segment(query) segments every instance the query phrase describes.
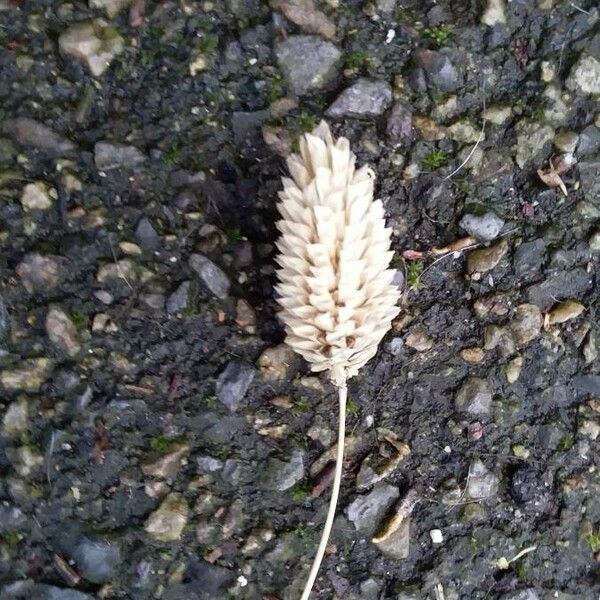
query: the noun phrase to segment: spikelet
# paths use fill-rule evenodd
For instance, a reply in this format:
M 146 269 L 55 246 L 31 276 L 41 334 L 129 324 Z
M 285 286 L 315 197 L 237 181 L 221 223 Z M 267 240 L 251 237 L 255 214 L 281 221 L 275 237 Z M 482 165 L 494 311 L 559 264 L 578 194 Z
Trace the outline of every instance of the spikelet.
M 277 243 L 280 283 L 275 287 L 281 309 L 279 316 L 285 326 L 287 344 L 310 363 L 313 371 L 327 371 L 330 379 L 339 390 L 339 420 L 335 470 L 330 503 L 319 546 L 300 600 L 308 600 L 322 560 L 333 523 L 341 482 L 345 434 L 346 380 L 355 374 L 376 353 L 379 342 L 389 328 L 391 319 L 398 313 L 397 303 L 399 292 L 392 282 L 394 271 L 388 267 L 393 254 L 390 250 L 391 230 L 385 227 L 384 212 L 381 201 L 373 199 L 374 174 L 369 167 L 355 168 L 355 157 L 346 138 L 333 139 L 327 123 L 322 121 L 314 131 L 300 139 L 300 155 L 292 154 L 287 162 L 291 178 L 284 177 L 278 208 L 283 218 L 277 224 L 281 236 Z
M 337 384 L 354 375 L 376 352 L 379 342 L 389 328 L 391 319 L 397 315 L 398 289 L 391 283 L 395 272 L 388 267 L 393 254 L 390 250 L 390 230 L 385 226 L 383 205 L 379 200 L 373 201 L 374 174 L 369 167 L 355 168 L 355 156 L 350 150 L 349 141 L 343 137 L 334 141 L 326 122 L 322 121 L 311 134 L 305 134 L 300 141 L 300 155 L 292 154 L 286 161 L 292 178 L 284 177 L 278 207 L 283 219 L 277 223 L 281 236 L 277 244 L 280 283 L 276 287 L 281 311 L 279 316 L 285 327 L 287 344 L 310 363 L 313 371 L 328 371 L 332 381 Z

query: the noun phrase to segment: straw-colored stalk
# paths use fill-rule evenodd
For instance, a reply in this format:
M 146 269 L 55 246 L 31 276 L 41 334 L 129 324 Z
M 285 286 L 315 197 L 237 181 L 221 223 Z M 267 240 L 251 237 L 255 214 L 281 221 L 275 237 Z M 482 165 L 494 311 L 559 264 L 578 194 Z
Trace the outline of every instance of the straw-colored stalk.
M 276 223 L 281 234 L 277 244 L 280 253 L 277 259 L 279 283 L 276 288 L 281 309 L 280 318 L 285 325 L 287 344 L 308 361 L 313 371 L 327 371 L 331 381 L 339 391 L 339 425 L 335 473 L 331 499 L 322 537 L 301 600 L 308 599 L 318 572 L 331 531 L 341 482 L 345 433 L 346 383 L 376 353 L 378 344 L 398 312 L 399 291 L 392 283 L 394 271 L 388 267 L 393 254 L 390 250 L 391 229 L 386 228 L 382 203 L 373 199 L 374 173 L 368 166 L 355 169 L 355 157 L 346 138 L 333 139 L 327 124 L 323 120 L 312 133 L 304 135 L 300 141 L 300 154 L 292 154 L 287 161 L 291 178 L 285 176 L 278 206 L 283 219 Z

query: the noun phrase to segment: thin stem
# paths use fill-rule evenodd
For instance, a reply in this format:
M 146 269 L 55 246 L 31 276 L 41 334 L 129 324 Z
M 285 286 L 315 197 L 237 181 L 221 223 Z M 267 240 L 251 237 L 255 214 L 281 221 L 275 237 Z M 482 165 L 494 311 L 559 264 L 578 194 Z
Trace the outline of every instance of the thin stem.
M 317 552 L 311 568 L 311 570 L 302 594 L 301 600 L 308 600 L 322 561 L 329 538 L 332 527 L 337 505 L 341 482 L 342 475 L 345 435 L 345 419 L 347 395 L 347 390 L 346 383 L 344 382 L 338 386 L 339 406 L 339 421 L 335 473 L 331 497 L 328 511 L 323 531 Z

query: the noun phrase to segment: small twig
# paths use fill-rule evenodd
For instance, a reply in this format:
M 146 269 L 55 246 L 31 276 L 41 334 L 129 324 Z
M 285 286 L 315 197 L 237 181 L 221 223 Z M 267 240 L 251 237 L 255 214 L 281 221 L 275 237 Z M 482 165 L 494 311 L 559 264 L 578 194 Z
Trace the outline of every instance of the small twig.
M 485 80 L 482 80 L 482 104 L 483 108 L 482 119 L 482 125 L 480 133 L 477 141 L 461 165 L 458 167 L 451 173 L 444 178 L 444 180 L 449 180 L 461 170 L 466 165 L 473 155 L 484 137 L 485 133 L 486 120 L 485 117 L 486 104 L 485 95 Z
M 54 450 L 54 448 L 56 437 L 56 432 L 53 430 L 51 435 L 49 447 L 46 454 L 46 475 L 49 486 L 52 487 L 51 474 L 51 461 Z
M 427 267 L 422 271 L 421 276 L 422 276 L 435 265 L 449 256 L 453 256 L 455 259 L 459 258 L 461 254 L 467 250 L 479 247 L 482 243 L 477 243 L 466 247 L 460 250 L 452 251 L 436 259 Z
M 477 149 L 477 148 L 483 139 L 485 132 L 485 126 L 486 122 L 484 118 L 481 131 L 477 141 L 463 162 L 451 173 L 444 178 L 444 180 L 448 180 L 458 173 L 469 161 Z
M 569 2 L 570 6 L 571 6 L 580 12 L 589 16 L 593 16 L 591 12 L 587 11 L 580 7 L 576 5 L 573 2 Z
M 167 402 L 172 402 L 176 396 L 181 382 L 181 373 L 176 373 L 173 377 L 168 391 Z
M 338 386 L 339 406 L 339 415 L 338 438 L 334 479 L 330 502 L 326 519 L 323 531 L 317 552 L 315 557 L 307 580 L 302 593 L 301 600 L 308 600 L 319 570 L 329 538 L 333 523 L 341 484 L 343 466 L 345 433 L 345 420 L 347 396 L 347 389 L 346 382 L 344 381 Z
M 537 550 L 537 546 L 534 545 L 526 548 L 522 550 L 516 555 L 511 559 L 508 562 L 509 564 L 519 559 L 525 555 L 534 551 Z
M 435 586 L 434 591 L 436 598 L 436 600 L 445 600 L 445 596 L 443 587 L 441 583 L 437 583 Z
M 124 272 L 122 270 L 118 260 L 110 236 L 110 232 L 107 237 L 113 258 L 118 271 L 120 276 L 125 282 L 132 291 L 134 291 L 134 288 L 125 276 Z

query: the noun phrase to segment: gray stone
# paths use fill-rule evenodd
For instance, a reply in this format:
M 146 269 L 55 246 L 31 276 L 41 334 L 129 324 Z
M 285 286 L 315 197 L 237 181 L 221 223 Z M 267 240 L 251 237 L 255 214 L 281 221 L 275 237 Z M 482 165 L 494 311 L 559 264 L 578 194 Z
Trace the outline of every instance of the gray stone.
M 383 483 L 376 486 L 369 494 L 357 497 L 346 509 L 346 514 L 348 518 L 354 525 L 357 531 L 362 535 L 366 537 L 370 537 L 374 535 L 382 520 L 388 510 L 399 497 L 399 491 L 397 487 Z
M 223 463 L 221 460 L 208 456 L 197 456 L 196 460 L 198 472 L 203 473 L 211 473 L 219 471 L 223 469 Z
M 577 375 L 571 381 L 571 386 L 579 393 L 592 396 L 600 396 L 600 375 Z
M 406 516 L 396 531 L 389 536 L 386 540 L 377 543 L 377 548 L 387 557 L 394 560 L 402 560 L 408 558 L 410 551 L 410 517 Z
M 242 361 L 236 359 L 229 362 L 227 366 L 219 376 L 216 383 L 216 394 L 219 401 L 223 404 L 228 407 L 231 412 L 236 411 L 239 405 L 255 376 L 256 370 L 250 365 Z
M 361 78 L 348 88 L 344 90 L 327 110 L 326 114 L 333 118 L 337 118 L 346 116 L 353 117 L 362 117 L 377 116 L 382 114 L 390 104 L 392 100 L 392 91 L 390 86 L 387 82 L 379 80 L 370 80 L 365 78 Z
M 146 158 L 143 153 L 134 146 L 118 143 L 106 141 L 100 141 L 95 144 L 94 149 L 94 159 L 97 169 L 101 171 L 109 171 L 115 169 L 133 169 L 140 166 L 144 162 Z
M 398 356 L 402 351 L 404 347 L 404 341 L 399 337 L 395 337 L 385 343 L 384 348 L 386 351 L 394 356 Z
M 535 159 L 544 153 L 548 144 L 554 139 L 554 132 L 553 128 L 547 125 L 543 125 L 539 123 L 522 120 L 515 125 L 515 131 L 517 134 L 516 144 L 514 148 L 516 162 L 521 169 L 530 161 Z
M 25 515 L 18 507 L 7 504 L 3 502 L 4 503 L 0 503 L 0 534 L 3 534 L 7 532 L 17 530 L 25 524 L 28 518 Z
M 540 597 L 537 592 L 534 588 L 528 588 L 528 589 L 502 594 L 499 598 L 499 600 L 540 600 Z
M 2 295 L 0 293 L 0 347 L 1 349 L 4 342 L 5 342 L 9 334 L 10 330 L 10 318 L 6 304 Z
M 280 68 L 286 78 L 290 90 L 298 95 L 302 95 L 312 90 L 326 88 L 334 84 L 339 75 L 341 52 L 335 45 L 316 36 L 305 35 L 290 36 L 275 46 L 275 54 Z
M 591 235 L 588 242 L 591 250 L 596 251 L 600 251 L 600 229 L 596 229 Z M 0 327 L 0 341 L 2 337 L 1 330 L 1 324 Z M 2 318 L 0 312 L 0 324 Z
M 487 382 L 483 379 L 475 377 L 469 377 L 462 385 L 455 398 L 455 406 L 457 411 L 466 413 L 473 416 L 485 416 L 490 414 L 491 410 L 492 395 L 489 389 Z
M 544 310 L 548 309 L 557 302 L 566 299 L 580 299 L 586 292 L 592 288 L 594 279 L 593 274 L 587 273 L 586 269 L 580 268 L 568 271 L 560 272 L 553 276 L 549 277 L 540 283 L 531 286 L 527 288 L 527 296 L 530 301 Z
M 44 256 L 36 253 L 31 253 L 26 255 L 16 268 L 16 272 L 21 279 L 24 286 L 30 294 L 41 292 L 46 292 L 55 288 L 61 280 L 61 267 L 64 260 L 62 257 L 48 255 Z
M 424 49 L 420 49 L 415 51 L 414 57 L 416 65 L 422 69 L 426 80 L 429 85 L 441 91 L 448 92 L 454 91 L 461 85 L 461 79 L 456 69 L 446 55 L 437 51 Z
M 275 491 L 284 491 L 289 489 L 304 478 L 304 465 L 306 456 L 304 451 L 299 450 L 294 450 L 288 461 L 283 461 L 274 458 L 270 459 L 267 465 L 265 473 L 265 486 L 269 489 Z
M 256 480 L 256 471 L 252 466 L 237 459 L 227 459 L 224 464 L 221 475 L 222 479 L 235 488 Z
M 516 342 L 520 346 L 524 346 L 539 336 L 543 323 L 543 317 L 541 311 L 537 305 L 533 304 L 521 304 L 516 309 L 513 319 L 510 323 L 510 328 Z
M 98 584 L 107 582 L 114 576 L 121 561 L 121 553 L 118 546 L 106 542 L 90 540 L 84 536 L 77 544 L 72 551 L 71 556 L 75 563 L 78 573 L 89 582 Z
M 589 94 L 596 95 L 600 94 L 600 61 L 590 55 L 583 53 L 577 62 L 573 67 L 567 80 L 566 85 L 570 90 L 583 92 L 585 94 Z
M 585 197 L 592 202 L 598 202 L 598 198 L 600 198 L 600 160 L 593 161 L 580 162 L 578 166 L 579 168 L 581 187 Z
M 142 217 L 137 224 L 135 232 L 135 236 L 140 245 L 144 250 L 151 251 L 157 250 L 161 244 L 161 238 L 148 218 Z
M 198 275 L 203 284 L 219 299 L 224 300 L 228 297 L 230 282 L 226 274 L 214 263 L 206 257 L 200 254 L 192 254 L 189 259 L 189 265 Z
M 486 241 L 490 241 L 494 239 L 498 236 L 504 225 L 504 220 L 492 212 L 487 212 L 481 215 L 468 213 L 463 216 L 459 224 L 461 228 L 465 230 L 470 235 L 475 237 L 479 240 Z
M 546 245 L 544 240 L 540 238 L 529 242 L 524 242 L 516 248 L 513 258 L 513 267 L 517 275 L 531 274 L 539 270 L 544 260 L 546 249 Z
M 484 335 L 484 350 L 491 350 L 498 349 L 501 357 L 508 358 L 516 352 L 516 344 L 512 334 L 509 330 L 504 327 L 494 325 L 490 325 L 485 328 Z
M 27 430 L 30 421 L 28 401 L 26 397 L 20 397 L 9 404 L 2 421 L 2 435 L 9 437 L 17 437 L 22 433 Z
M 471 251 L 468 255 L 467 260 L 467 270 L 469 274 L 479 273 L 483 273 L 493 269 L 508 252 L 508 242 L 503 239 L 489 247 Z
M 381 588 L 381 585 L 374 578 L 370 578 L 366 580 L 361 582 L 360 587 L 361 600 L 379 600 Z
M 205 561 L 192 558 L 188 563 L 185 573 L 185 580 L 190 582 L 185 584 L 176 584 L 169 586 L 161 596 L 162 600 L 216 600 L 230 596 L 227 590 L 234 582 L 234 572 L 223 567 Z
M 146 306 L 155 310 L 163 310 L 165 303 L 165 298 L 163 294 L 158 293 L 142 294 L 140 298 Z
M 552 505 L 553 495 L 553 474 L 551 470 L 539 470 L 535 467 L 524 463 L 515 470 L 510 478 L 509 485 L 510 496 L 526 510 L 534 513 L 547 512 Z
M 174 314 L 188 309 L 192 300 L 192 282 L 188 280 L 181 283 L 173 293 L 169 297 L 166 302 L 166 308 L 167 312 Z
M 167 542 L 175 541 L 179 539 L 186 524 L 189 512 L 188 504 L 181 494 L 177 493 L 170 493 L 161 504 L 157 510 L 150 514 L 144 526 L 145 530 L 153 537 L 160 541 Z
M 591 123 L 579 134 L 579 142 L 577 148 L 577 156 L 582 158 L 595 153 L 600 149 L 600 129 Z
M 34 148 L 50 156 L 61 156 L 72 153 L 76 147 L 71 141 L 56 133 L 50 128 L 36 120 L 24 117 L 7 120 L 4 124 L 3 132 L 10 136 L 14 142 L 22 146 Z
M 96 77 L 101 76 L 108 68 L 112 60 L 124 50 L 124 40 L 117 30 L 101 19 L 77 23 L 71 26 L 59 36 L 59 49 L 65 54 L 75 57 L 86 65 L 91 74 Z
M 387 118 L 386 129 L 386 133 L 389 139 L 394 143 L 402 145 L 408 145 L 415 138 L 415 131 L 412 122 L 412 112 L 403 103 L 396 102 L 391 109 Z
M 396 269 L 395 273 L 392 280 L 392 284 L 400 290 L 403 290 L 405 287 L 405 277 L 404 273 L 402 269 Z
M 479 460 L 475 460 L 470 464 L 468 479 L 466 487 L 466 492 L 469 498 L 474 499 L 485 499 L 494 496 L 498 490 L 499 480 L 497 476 L 488 470 L 484 464 Z
M 250 132 L 257 129 L 267 120 L 272 116 L 269 110 L 260 110 L 262 111 L 249 112 L 237 111 L 232 114 L 232 128 L 234 135 L 234 142 L 238 145 L 244 141 Z
M 28 580 L 22 580 L 3 586 L 0 590 L 0 600 L 96 600 L 94 596 L 70 589 L 65 589 L 38 583 Z
M 77 328 L 68 315 L 58 306 L 49 308 L 46 318 L 45 326 L 48 337 L 53 345 L 66 354 L 71 357 L 77 356 L 81 349 Z

